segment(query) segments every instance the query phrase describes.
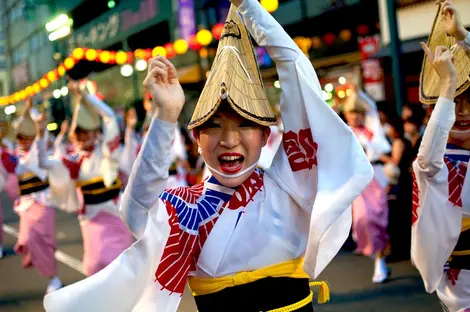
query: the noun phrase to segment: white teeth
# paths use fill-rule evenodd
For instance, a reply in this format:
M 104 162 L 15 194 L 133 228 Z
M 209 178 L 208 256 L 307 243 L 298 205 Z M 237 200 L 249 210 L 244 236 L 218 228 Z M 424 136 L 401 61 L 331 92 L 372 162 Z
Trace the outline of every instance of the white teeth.
M 222 160 L 226 161 L 230 161 L 241 160 L 241 157 L 239 156 L 224 156 L 220 157 Z

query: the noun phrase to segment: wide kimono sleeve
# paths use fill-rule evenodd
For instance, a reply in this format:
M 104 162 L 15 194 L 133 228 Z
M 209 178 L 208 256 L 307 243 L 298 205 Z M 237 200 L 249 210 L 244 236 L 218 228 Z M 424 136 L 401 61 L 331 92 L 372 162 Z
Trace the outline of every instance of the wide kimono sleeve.
M 121 136 L 116 116 L 113 110 L 108 105 L 92 94 L 86 94 L 85 99 L 103 119 L 103 130 L 101 147 L 101 151 L 103 158 L 100 167 L 100 171 L 106 187 L 111 187 L 115 182 L 119 175 L 120 155 L 121 157 L 120 142 Z
M 127 127 L 125 131 L 124 142 L 124 147 L 122 151 L 120 162 L 120 169 L 128 178 L 131 172 L 132 167 L 137 157 L 138 151 L 138 147 L 139 143 L 136 137 L 135 130 Z
M 109 265 L 101 271 L 86 279 L 47 295 L 44 301 L 44 307 L 47 312 L 80 312 L 84 311 L 91 312 L 114 311 L 124 312 L 135 311 L 146 311 L 175 312 L 181 299 L 181 295 L 168 292 L 155 280 L 155 274 L 161 260 L 166 245 L 170 237 L 170 216 L 163 201 L 158 198 L 165 188 L 171 159 L 171 144 L 174 138 L 176 124 L 166 122 L 154 119 L 132 171 L 129 181 L 121 202 L 121 214 L 124 221 L 138 240 L 135 244 L 125 251 Z M 125 295 L 115 296 L 122 292 L 123 287 L 127 287 Z
M 414 178 L 413 185 L 413 207 L 411 253 L 411 259 L 423 278 L 426 290 L 431 293 L 436 290 L 444 271 L 444 266 L 452 252 L 460 235 L 462 218 L 462 209 L 450 203 L 449 198 L 448 168 L 445 164 L 445 152 L 449 133 L 455 121 L 455 104 L 451 100 L 440 97 L 437 102 L 424 134 L 419 150 L 418 156 L 413 165 Z
M 362 148 L 352 132 L 322 98 L 321 87 L 315 71 L 309 60 L 272 16 L 255 0 L 245 0 L 238 10 L 249 31 L 259 45 L 267 47 L 270 56 L 275 61 L 282 91 L 281 100 L 281 115 L 284 126 L 283 142 L 276 154 L 271 167 L 267 172 L 304 210 L 311 212 L 309 240 L 305 257 L 304 269 L 312 277 L 317 277 L 339 250 L 349 235 L 352 218 L 350 206 L 355 198 L 363 191 L 373 178 L 373 170 Z

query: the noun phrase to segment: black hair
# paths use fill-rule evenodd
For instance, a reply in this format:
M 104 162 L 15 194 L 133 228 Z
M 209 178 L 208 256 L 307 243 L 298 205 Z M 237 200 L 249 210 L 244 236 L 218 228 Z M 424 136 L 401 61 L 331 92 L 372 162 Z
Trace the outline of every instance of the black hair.
M 395 118 L 397 117 L 390 119 L 388 122 L 391 127 L 395 130 L 400 138 L 404 137 L 404 130 L 403 121 L 399 118 Z

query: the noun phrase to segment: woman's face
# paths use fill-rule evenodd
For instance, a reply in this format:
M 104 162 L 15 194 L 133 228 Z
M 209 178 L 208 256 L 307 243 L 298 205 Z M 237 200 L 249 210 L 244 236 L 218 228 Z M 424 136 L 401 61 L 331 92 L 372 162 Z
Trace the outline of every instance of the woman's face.
M 408 137 L 412 137 L 418 134 L 418 130 L 419 130 L 415 124 L 411 122 L 407 121 L 404 124 L 404 132 Z
M 19 135 L 17 137 L 19 148 L 24 151 L 29 151 L 34 140 L 34 136 L 32 137 L 30 137 Z
M 365 120 L 365 116 L 363 113 L 357 112 L 345 112 L 344 114 L 348 125 L 351 127 L 359 127 L 363 126 Z
M 85 130 L 81 129 L 71 133 L 71 140 L 76 147 L 77 148 L 81 150 L 90 150 L 94 148 L 95 143 L 98 138 L 99 134 L 99 130 Z
M 196 138 L 204 159 L 209 166 L 227 175 L 235 175 L 240 172 L 251 166 L 259 160 L 262 148 L 266 143 L 270 133 L 270 128 L 261 126 L 253 122 L 243 118 L 231 109 L 222 107 L 205 123 L 198 130 Z M 234 178 L 228 178 L 211 171 L 215 178 L 223 185 L 227 187 L 235 187 L 243 183 L 253 172 L 254 168 L 240 177 Z
M 405 120 L 411 117 L 412 117 L 413 113 L 413 112 L 408 106 L 404 106 L 402 110 L 401 116 L 403 121 L 404 120 Z
M 470 149 L 470 92 L 468 91 L 455 98 L 456 108 L 456 120 L 453 127 L 450 132 L 449 137 L 449 142 L 460 146 L 467 149 Z

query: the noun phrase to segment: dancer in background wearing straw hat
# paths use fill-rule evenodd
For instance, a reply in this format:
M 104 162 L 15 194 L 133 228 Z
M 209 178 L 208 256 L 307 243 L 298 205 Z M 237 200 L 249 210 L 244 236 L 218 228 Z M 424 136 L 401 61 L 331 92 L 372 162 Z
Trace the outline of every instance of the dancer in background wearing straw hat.
M 351 224 L 351 203 L 372 180 L 373 170 L 354 134 L 323 100 L 319 81 L 309 60 L 271 15 L 255 0 L 233 0 L 221 38 L 215 60 L 189 126 L 194 131 L 204 159 L 212 175 L 207 181 L 193 187 L 165 190 L 170 163 L 171 145 L 185 98 L 174 67 L 166 58 L 159 56 L 150 61 L 149 72 L 144 84 L 149 90 L 158 109 L 133 169 L 121 206 L 122 215 L 138 241 L 102 272 L 68 287 L 55 296 L 46 297 L 44 305 L 47 312 L 66 311 L 143 311 L 176 312 L 188 280 L 200 312 L 215 311 L 313 311 L 309 279 L 317 277 L 337 253 L 348 236 Z M 270 168 L 265 171 L 256 168 L 261 151 L 269 135 L 269 126 L 277 121 L 265 94 L 248 30 L 260 45 L 266 46 L 277 67 L 282 88 L 281 111 L 284 127 L 283 148 L 279 149 Z M 322 287 L 317 300 L 324 303 L 328 298 L 326 283 L 316 282 Z M 126 296 L 115 296 L 125 288 Z
M 463 27 L 456 9 L 451 1 L 443 1 L 439 3 L 438 13 L 427 45 L 422 43 L 426 56 L 423 62 L 420 85 L 420 99 L 425 104 L 435 104 L 419 150 L 418 156 L 413 165 L 414 174 L 413 205 L 412 248 L 411 254 L 412 259 L 423 279 L 426 290 L 430 293 L 436 291 L 445 311 L 456 312 L 470 311 L 470 176 L 467 171 L 470 154 L 470 35 Z
M 389 241 L 387 232 L 388 220 L 388 209 L 387 194 L 388 178 L 385 173 L 383 164 L 380 162 L 380 158 L 391 151 L 391 147 L 386 138 L 385 133 L 382 127 L 375 101 L 362 91 L 358 90 L 346 99 L 343 109 L 347 123 L 351 128 L 357 137 L 367 154 L 369 161 L 373 164 L 375 175 L 373 180 L 364 191 L 354 202 L 352 206 L 353 218 L 353 235 L 357 245 L 356 253 L 375 258 L 374 273 L 372 279 L 373 283 L 383 283 L 388 277 L 390 273 L 385 260 L 385 251 Z
M 39 156 L 39 163 L 42 168 L 47 169 L 52 192 L 52 198 L 60 208 L 70 212 L 78 211 L 84 246 L 83 263 L 85 274 L 92 275 L 104 268 L 115 259 L 118 255 L 132 244 L 133 237 L 119 217 L 118 204 L 120 197 L 121 183 L 118 176 L 120 151 L 120 135 L 118 125 L 113 110 L 93 94 L 88 92 L 86 85 L 71 81 L 68 87 L 75 97 L 76 104 L 69 134 L 75 147 L 75 153 L 68 154 L 59 158 L 55 157 L 48 158 L 45 152 L 45 141 L 44 137 L 46 122 L 43 114 L 37 119 Z M 103 120 L 103 130 L 101 141 L 99 137 L 101 124 L 101 116 Z M 78 199 L 76 190 L 77 186 L 82 199 Z
M 55 211 L 48 199 L 49 195 L 49 184 L 47 178 L 47 173 L 39 168 L 37 158 L 37 140 L 35 140 L 35 124 L 31 115 L 38 115 L 37 111 L 31 107 L 31 100 L 27 99 L 25 112 L 13 123 L 18 144 L 17 149 L 12 152 L 3 150 L 1 159 L 3 167 L 9 174 L 16 174 L 18 182 L 11 180 L 12 183 L 6 186 L 10 194 L 19 188 L 19 198 L 15 201 L 14 209 L 20 218 L 19 235 L 18 240 L 14 248 L 17 253 L 21 254 L 23 267 L 27 268 L 32 267 L 36 268 L 41 274 L 50 278 L 46 293 L 54 291 L 63 286 L 57 275 L 57 262 L 55 258 L 56 245 L 55 228 Z

